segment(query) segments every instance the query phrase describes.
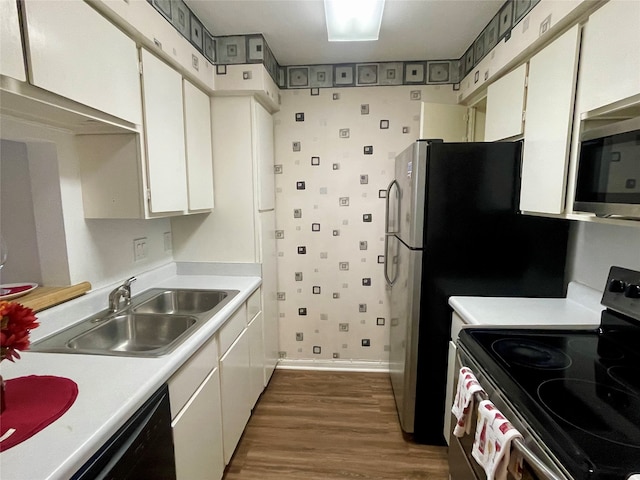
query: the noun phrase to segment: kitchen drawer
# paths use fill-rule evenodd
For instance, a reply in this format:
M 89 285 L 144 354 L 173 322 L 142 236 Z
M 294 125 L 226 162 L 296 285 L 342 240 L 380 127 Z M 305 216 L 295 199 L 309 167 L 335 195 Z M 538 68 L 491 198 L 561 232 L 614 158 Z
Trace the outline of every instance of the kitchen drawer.
M 247 309 L 246 304 L 243 304 L 222 327 L 219 332 L 219 351 L 223 355 L 247 326 Z
M 257 315 L 257 314 L 261 312 L 262 308 L 261 301 L 261 288 L 258 288 L 249 298 L 247 302 L 247 323 L 250 323 Z
M 213 337 L 189 359 L 170 379 L 168 383 L 171 409 L 171 416 L 173 420 L 200 385 L 214 368 L 218 366 L 218 350 L 216 341 Z

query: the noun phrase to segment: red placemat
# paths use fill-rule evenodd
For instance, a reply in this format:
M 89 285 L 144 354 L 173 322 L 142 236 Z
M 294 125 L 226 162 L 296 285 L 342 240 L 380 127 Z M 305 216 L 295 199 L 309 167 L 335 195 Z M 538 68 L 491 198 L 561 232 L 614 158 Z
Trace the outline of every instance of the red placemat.
M 15 429 L 14 433 L 0 443 L 0 451 L 6 450 L 26 440 L 59 418 L 71 407 L 78 395 L 78 388 L 76 383 L 68 378 L 53 376 L 40 376 L 32 375 L 5 381 L 5 397 L 6 409 L 0 416 L 0 436 L 4 435 L 9 429 Z

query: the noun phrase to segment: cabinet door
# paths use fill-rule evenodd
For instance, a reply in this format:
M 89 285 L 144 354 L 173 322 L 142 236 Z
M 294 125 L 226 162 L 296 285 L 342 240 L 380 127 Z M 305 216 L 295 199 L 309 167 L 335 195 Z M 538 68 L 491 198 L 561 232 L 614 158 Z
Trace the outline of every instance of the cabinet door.
M 575 85 L 580 37 L 580 27 L 576 25 L 537 54 L 530 59 L 523 159 L 520 210 L 527 211 L 559 214 L 564 210 L 567 168 L 570 145 L 575 93 Z
M 256 184 L 257 188 L 258 210 L 272 210 L 275 206 L 274 151 L 274 143 L 273 120 L 271 114 L 257 102 L 253 101 L 253 108 L 254 120 L 253 130 L 254 152 L 257 180 Z
M 421 107 L 420 130 L 420 139 L 441 139 L 447 142 L 459 142 L 466 141 L 467 136 L 466 133 L 467 128 L 466 119 L 467 109 L 463 106 L 422 102 Z
M 276 226 L 275 211 L 259 213 L 260 221 L 260 227 L 262 278 L 262 295 L 264 350 L 265 359 L 264 370 L 264 386 L 269 382 L 279 358 L 279 320 L 277 294 L 277 254 L 275 232 Z
M 0 74 L 20 80 L 25 81 L 26 77 L 19 20 L 17 4 L 16 0 L 0 0 Z
M 214 369 L 194 394 L 184 408 L 172 423 L 177 477 L 178 480 L 218 480 L 222 478 L 224 470 L 221 412 L 220 385 L 218 369 Z
M 214 205 L 213 182 L 213 161 L 211 137 L 212 133 L 211 126 L 211 114 L 210 99 L 208 95 L 200 90 L 188 81 L 184 79 L 184 107 L 186 154 L 188 181 L 188 210 L 198 210 L 211 209 Z
M 232 456 L 251 414 L 250 386 L 249 338 L 246 328 L 220 360 L 220 376 L 223 428 L 223 447 L 225 464 L 228 464 Z
M 580 66 L 579 93 L 579 103 L 581 114 L 640 93 L 640 1 L 610 0 L 590 16 L 584 28 Z
M 86 3 L 82 1 L 21 1 L 24 6 L 26 27 L 25 31 L 30 80 L 32 84 L 65 97 L 136 124 L 142 124 L 139 64 L 136 43 L 128 37 Z
M 251 321 L 247 328 L 249 337 L 250 375 L 250 392 L 251 408 L 253 408 L 264 388 L 264 367 L 265 361 L 263 338 L 263 314 L 261 312 Z
M 183 211 L 188 209 L 187 194 L 182 79 L 181 75 L 156 57 L 143 49 L 142 53 L 143 69 L 143 85 L 144 117 L 147 157 L 147 172 L 150 194 L 150 209 L 152 213 L 159 213 L 175 211 Z
M 495 141 L 523 134 L 523 117 L 525 93 L 525 86 L 527 65 L 525 64 L 510 72 L 489 86 L 487 92 L 487 98 L 484 141 Z

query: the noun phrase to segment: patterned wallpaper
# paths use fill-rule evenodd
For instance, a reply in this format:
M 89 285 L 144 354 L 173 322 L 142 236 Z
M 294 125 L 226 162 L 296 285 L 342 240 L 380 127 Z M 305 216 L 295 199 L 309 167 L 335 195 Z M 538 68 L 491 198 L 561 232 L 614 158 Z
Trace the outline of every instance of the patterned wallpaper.
M 280 66 L 262 34 L 220 36 L 214 37 L 198 18 L 186 5 L 183 0 L 147 0 L 169 23 L 212 63 L 216 65 L 262 63 L 281 89 L 306 88 L 326 88 L 350 86 L 399 85 L 423 85 L 454 84 L 454 88 L 503 38 L 509 39 L 511 31 L 540 0 L 507 0 L 460 59 L 438 59 L 419 61 L 380 62 L 376 63 Z M 218 74 L 222 74 L 227 69 L 218 69 Z
M 281 357 L 289 359 L 324 360 L 338 359 L 388 361 L 389 309 L 383 271 L 384 249 L 384 220 L 386 189 L 392 177 L 395 156 L 419 137 L 420 100 L 455 103 L 455 95 L 450 88 L 434 86 L 412 87 L 384 87 L 282 91 L 281 110 L 275 114 L 276 206 Z

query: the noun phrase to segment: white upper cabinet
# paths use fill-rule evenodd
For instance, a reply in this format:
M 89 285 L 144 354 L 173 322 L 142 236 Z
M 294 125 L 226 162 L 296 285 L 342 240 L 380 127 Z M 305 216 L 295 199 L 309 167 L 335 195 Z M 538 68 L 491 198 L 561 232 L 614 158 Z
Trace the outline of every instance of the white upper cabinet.
M 182 76 L 162 61 L 142 48 L 144 117 L 147 158 L 147 172 L 150 201 L 150 211 L 154 214 L 176 211 L 184 211 L 188 210 L 187 192 L 183 95 Z
M 184 108 L 186 152 L 188 187 L 188 207 L 190 211 L 212 209 L 214 205 L 213 184 L 213 159 L 211 137 L 211 106 L 209 96 L 184 79 Z
M 82 1 L 40 1 L 24 0 L 26 48 L 31 84 L 132 123 L 141 125 L 142 119 L 138 54 L 135 42 L 104 18 L 88 4 Z M 3 5 L 2 41 L 4 58 L 4 9 Z
M 487 92 L 486 119 L 484 141 L 495 141 L 523 134 L 523 112 L 524 108 L 527 65 L 524 64 L 507 74 L 489 86 Z
M 610 0 L 592 14 L 585 25 L 583 34 L 578 96 L 581 114 L 640 93 L 640 2 L 635 0 Z
M 26 77 L 18 12 L 17 3 L 15 0 L 0 0 L 0 74 L 14 78 L 21 81 L 25 81 Z
M 570 147 L 572 121 L 574 109 L 575 87 L 580 39 L 580 27 L 576 25 L 530 59 L 525 127 L 520 209 L 526 211 L 559 214 L 564 211 L 566 176 Z
M 256 162 L 256 167 L 255 171 L 257 176 L 256 182 L 258 189 L 257 194 L 258 210 L 262 211 L 267 210 L 271 210 L 275 208 L 275 189 L 274 166 L 274 147 L 273 120 L 272 116 L 263 106 L 256 102 L 253 102 L 253 113 L 254 125 L 253 132 L 254 140 L 253 145 Z
M 421 106 L 420 129 L 420 139 L 441 139 L 447 142 L 459 142 L 466 141 L 466 134 L 467 126 L 466 122 L 467 108 L 459 105 L 454 105 L 422 102 Z

